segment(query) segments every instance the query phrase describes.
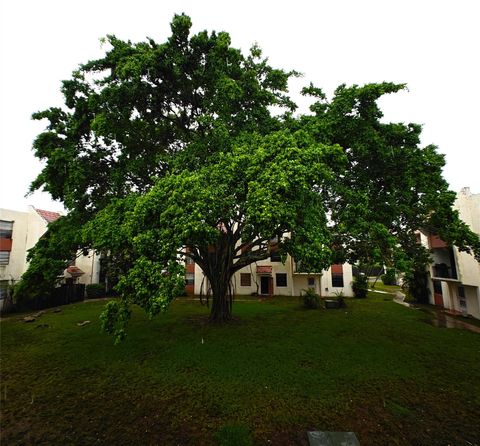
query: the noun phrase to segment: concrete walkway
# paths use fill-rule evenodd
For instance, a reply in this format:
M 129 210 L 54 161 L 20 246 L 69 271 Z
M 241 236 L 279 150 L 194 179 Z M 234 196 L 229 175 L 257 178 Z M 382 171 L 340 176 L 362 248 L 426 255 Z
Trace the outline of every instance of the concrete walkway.
M 411 308 L 415 308 L 414 309 L 416 308 L 404 301 L 405 297 L 406 297 L 405 294 L 399 291 L 396 291 L 393 301 L 398 304 Z
M 426 322 L 433 326 L 443 328 L 456 328 L 468 330 L 475 333 L 480 333 L 480 327 L 466 321 L 460 320 L 453 316 L 446 313 L 445 310 L 433 308 L 425 306 L 412 305 L 404 301 L 405 295 L 399 291 L 397 291 L 393 301 L 398 304 L 414 309 L 421 310 L 434 317 L 426 321 Z

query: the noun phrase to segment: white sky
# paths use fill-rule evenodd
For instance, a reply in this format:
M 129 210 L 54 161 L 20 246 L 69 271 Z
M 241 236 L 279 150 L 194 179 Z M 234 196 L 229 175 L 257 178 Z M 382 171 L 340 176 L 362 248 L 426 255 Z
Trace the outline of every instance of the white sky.
M 480 102 L 480 2 L 476 0 L 435 1 L 419 0 L 390 1 L 386 0 L 272 1 L 228 1 L 94 0 L 71 1 L 65 0 L 0 0 L 0 207 L 22 210 L 29 204 L 51 210 L 62 210 L 61 204 L 52 202 L 48 194 L 38 193 L 24 198 L 30 183 L 42 169 L 31 149 L 32 140 L 46 125 L 29 119 L 32 113 L 53 106 L 62 106 L 60 84 L 79 64 L 103 55 L 98 38 L 110 34 L 134 41 L 144 40 L 147 35 L 162 43 L 169 34 L 169 25 L 174 13 L 184 12 L 192 17 L 194 33 L 203 29 L 229 32 L 234 46 L 247 50 L 257 41 L 274 67 L 300 70 L 305 77 L 292 83 L 292 96 L 311 81 L 330 95 L 338 84 L 390 81 L 408 84 L 409 90 L 381 100 L 386 121 L 418 122 L 423 125 L 423 145 L 435 143 L 448 160 L 443 174 L 454 191 L 469 185 L 473 192 L 480 192 L 480 145 L 477 133 L 480 127 L 478 109 Z

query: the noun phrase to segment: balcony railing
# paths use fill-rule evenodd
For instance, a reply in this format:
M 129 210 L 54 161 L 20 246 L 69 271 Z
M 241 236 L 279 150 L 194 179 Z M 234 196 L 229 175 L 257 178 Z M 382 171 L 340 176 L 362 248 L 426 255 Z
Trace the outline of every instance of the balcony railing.
M 308 268 L 307 268 L 304 266 L 302 266 L 302 262 L 300 261 L 294 261 L 294 273 L 300 274 L 301 273 L 309 273 Z
M 444 263 L 440 264 L 434 264 L 433 267 L 433 273 L 434 277 L 440 278 L 453 279 L 458 279 L 456 271 L 456 269 Z
M 432 269 L 432 273 L 434 277 L 448 279 L 458 279 L 457 269 L 456 265 L 456 261 L 453 249 L 450 247 L 446 247 L 444 248 L 436 248 L 432 249 L 432 258 L 433 262 Z

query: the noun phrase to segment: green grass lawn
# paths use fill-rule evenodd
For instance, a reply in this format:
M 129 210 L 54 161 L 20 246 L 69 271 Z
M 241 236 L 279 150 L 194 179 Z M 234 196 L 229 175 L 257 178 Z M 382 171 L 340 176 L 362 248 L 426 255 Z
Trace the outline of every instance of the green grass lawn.
M 394 285 L 384 285 L 382 281 L 378 280 L 375 284 L 374 291 L 375 290 L 384 291 L 392 293 L 396 294 L 394 293 L 397 291 L 401 291 L 402 293 L 402 289 L 400 286 Z M 372 287 L 374 284 L 373 282 L 369 282 L 369 287 Z
M 302 310 L 298 300 L 285 298 L 263 302 L 239 302 L 234 305 L 235 320 L 230 326 L 210 326 L 205 323 L 208 310 L 195 302 L 177 300 L 167 314 L 149 321 L 139 309 L 135 310 L 126 341 L 116 347 L 110 337 L 100 332 L 99 314 L 105 302 L 78 303 L 63 307 L 60 313 L 47 312 L 33 323 L 20 322 L 17 314 L 1 322 L 1 366 L 2 445 L 97 445 L 217 445 L 267 444 L 274 445 L 307 444 L 306 430 L 355 431 L 362 445 L 459 445 L 478 444 L 480 437 L 480 335 L 462 330 L 436 328 L 425 323 L 426 313 L 394 304 L 387 294 L 372 293 L 366 300 L 348 299 L 346 310 Z M 90 324 L 80 327 L 76 323 L 90 319 Z

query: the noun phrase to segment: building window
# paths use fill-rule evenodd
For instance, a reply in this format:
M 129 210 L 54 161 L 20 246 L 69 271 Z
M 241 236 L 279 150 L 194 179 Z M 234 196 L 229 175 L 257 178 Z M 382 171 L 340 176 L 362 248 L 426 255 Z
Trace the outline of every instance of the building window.
M 286 287 L 287 285 L 287 274 L 285 273 L 277 273 L 276 276 L 276 286 L 279 287 Z
M 465 288 L 463 286 L 459 286 L 458 289 L 458 296 L 463 299 L 465 299 Z
M 333 273 L 332 274 L 332 287 L 344 287 L 344 285 L 343 274 Z
M 270 261 L 273 262 L 281 262 L 281 256 L 278 250 L 273 250 L 272 252 L 271 250 Z
M 186 256 L 185 259 L 185 264 L 188 265 L 194 264 L 194 262 L 192 258 L 188 256 Z
M 8 221 L 0 220 L 0 238 L 12 239 L 10 238 L 12 238 L 13 222 L 14 221 Z
M 251 286 L 251 274 L 249 273 L 241 273 L 240 276 L 240 285 L 243 286 Z
M 11 251 L 0 251 L 0 265 L 7 265 L 9 264 L 10 252 Z
M 186 273 L 185 280 L 185 285 L 194 285 L 194 273 Z
M 315 278 L 313 277 L 308 277 L 307 282 L 309 288 L 314 288 L 315 286 Z
M 343 265 L 341 264 L 333 264 L 331 267 L 332 287 L 344 287 L 343 272 Z

